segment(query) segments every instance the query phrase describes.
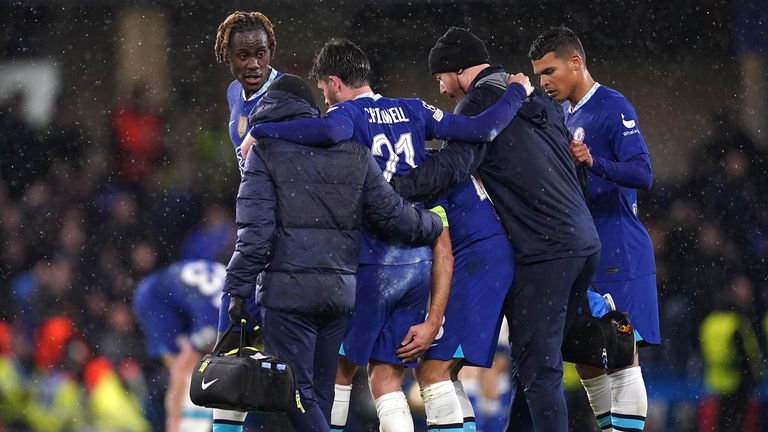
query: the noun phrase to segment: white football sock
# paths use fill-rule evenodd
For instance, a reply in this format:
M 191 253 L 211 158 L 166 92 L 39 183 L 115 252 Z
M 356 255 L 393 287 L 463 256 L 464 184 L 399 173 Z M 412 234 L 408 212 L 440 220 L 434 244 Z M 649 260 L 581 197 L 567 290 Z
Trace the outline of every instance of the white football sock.
M 462 408 L 456 393 L 455 387 L 452 381 L 442 381 L 429 385 L 421 390 L 421 395 L 424 402 L 428 426 L 439 426 L 450 425 L 454 426 L 463 424 L 463 419 Z
M 613 431 L 612 426 L 612 398 L 611 381 L 608 375 L 603 374 L 594 378 L 581 380 L 588 397 L 590 405 L 593 411 L 599 425 L 603 431 Z
M 648 404 L 646 389 L 642 375 L 641 368 L 638 366 L 621 370 L 609 375 L 612 394 L 612 411 L 613 425 L 619 427 L 624 431 L 642 431 L 644 427 Z
M 332 430 L 342 430 L 347 422 L 351 395 L 352 385 L 342 385 L 336 384 L 335 386 L 334 401 L 332 406 L 331 419 L 331 426 Z
M 471 403 L 464 389 L 464 387 L 461 381 L 457 380 L 458 381 L 453 381 L 455 391 L 461 407 L 462 415 L 464 419 L 471 419 L 471 421 L 474 421 L 475 413 Z
M 402 391 L 385 394 L 375 400 L 375 404 L 380 424 L 379 432 L 414 432 L 413 422 L 405 394 Z

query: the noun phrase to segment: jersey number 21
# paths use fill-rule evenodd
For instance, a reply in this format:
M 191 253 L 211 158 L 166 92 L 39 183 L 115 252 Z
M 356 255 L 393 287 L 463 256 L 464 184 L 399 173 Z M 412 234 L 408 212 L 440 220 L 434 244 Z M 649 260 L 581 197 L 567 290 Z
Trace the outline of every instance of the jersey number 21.
M 374 157 L 384 157 L 383 149 L 385 146 L 388 150 L 388 158 L 383 173 L 386 181 L 389 182 L 397 170 L 397 166 L 401 155 L 410 167 L 415 168 L 415 153 L 411 137 L 411 133 L 407 133 L 401 134 L 394 147 L 385 134 L 381 133 L 373 137 L 371 148 L 372 153 Z

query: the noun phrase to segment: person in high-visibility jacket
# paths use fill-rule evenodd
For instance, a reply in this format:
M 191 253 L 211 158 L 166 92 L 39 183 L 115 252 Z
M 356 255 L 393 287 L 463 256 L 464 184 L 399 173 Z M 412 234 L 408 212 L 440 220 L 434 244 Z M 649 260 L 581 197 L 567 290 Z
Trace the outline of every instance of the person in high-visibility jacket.
M 66 317 L 56 316 L 43 321 L 35 331 L 33 359 L 34 369 L 29 380 L 30 394 L 28 401 L 19 411 L 23 412 L 26 422 L 33 431 L 40 432 L 60 432 L 81 430 L 88 427 L 85 406 L 86 397 L 77 376 L 80 366 L 91 354 L 84 340 L 78 336 L 73 322 Z
M 731 282 L 731 289 L 719 308 L 707 315 L 700 327 L 701 350 L 705 367 L 705 386 L 710 393 L 719 397 L 720 403 L 720 413 L 717 431 L 743 430 L 745 409 L 750 396 L 763 373 L 762 358 L 758 339 L 748 316 L 753 291 L 750 279 L 746 276 L 740 274 Z
M 134 394 L 128 391 L 110 362 L 105 357 L 96 357 L 89 361 L 83 369 L 83 379 L 88 395 L 88 413 L 93 425 L 98 431 L 107 432 L 149 432 L 150 426 L 142 414 L 141 405 Z
M 28 398 L 28 392 L 25 391 L 25 384 L 19 363 L 14 355 L 12 345 L 13 334 L 10 326 L 0 320 L 0 430 L 2 430 L 2 426 L 21 426 L 25 424 L 24 419 L 24 414 L 26 402 Z

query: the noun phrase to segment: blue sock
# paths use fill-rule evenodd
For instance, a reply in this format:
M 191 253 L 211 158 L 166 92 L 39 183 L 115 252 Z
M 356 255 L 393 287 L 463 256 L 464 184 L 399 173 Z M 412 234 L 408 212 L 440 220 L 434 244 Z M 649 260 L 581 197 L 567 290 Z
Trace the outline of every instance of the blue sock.
M 212 432 L 243 432 L 243 422 L 240 422 L 231 420 L 215 419 L 213 423 L 213 427 Z
M 612 424 L 614 429 L 618 431 L 642 432 L 644 430 L 645 420 L 644 416 L 620 414 L 612 413 Z
M 477 430 L 475 419 L 474 417 L 468 417 L 464 418 L 463 428 L 463 432 L 476 432 Z

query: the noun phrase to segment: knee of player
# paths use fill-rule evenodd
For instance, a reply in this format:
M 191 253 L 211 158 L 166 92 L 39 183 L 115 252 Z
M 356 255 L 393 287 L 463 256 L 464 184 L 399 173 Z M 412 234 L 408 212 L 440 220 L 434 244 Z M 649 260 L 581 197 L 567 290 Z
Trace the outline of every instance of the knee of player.
M 451 380 L 451 371 L 453 367 L 453 362 L 449 361 L 431 360 L 421 360 L 414 372 L 421 389 L 438 382 Z

